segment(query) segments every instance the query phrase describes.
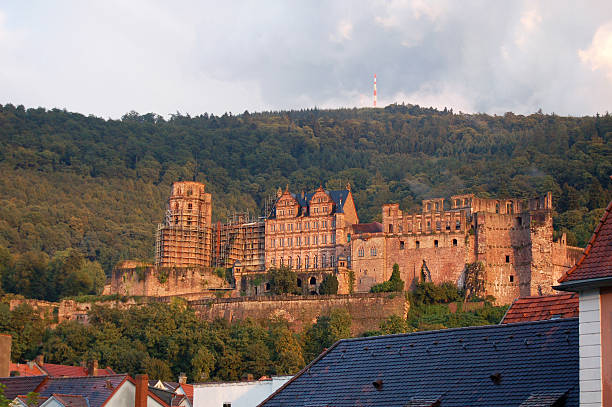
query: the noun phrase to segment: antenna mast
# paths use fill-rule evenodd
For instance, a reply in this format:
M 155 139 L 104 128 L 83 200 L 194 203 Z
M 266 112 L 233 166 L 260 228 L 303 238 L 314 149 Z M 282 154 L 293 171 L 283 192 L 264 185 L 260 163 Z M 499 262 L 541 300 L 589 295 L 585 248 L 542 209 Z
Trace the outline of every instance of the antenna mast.
M 376 78 L 376 74 L 374 74 L 374 86 L 373 91 L 374 101 L 373 106 L 376 107 L 377 103 L 377 95 Z

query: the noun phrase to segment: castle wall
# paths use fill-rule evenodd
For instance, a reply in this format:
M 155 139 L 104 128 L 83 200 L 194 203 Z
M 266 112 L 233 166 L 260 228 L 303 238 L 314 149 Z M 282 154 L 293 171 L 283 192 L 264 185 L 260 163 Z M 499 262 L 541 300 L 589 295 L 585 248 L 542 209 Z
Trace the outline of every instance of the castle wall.
M 378 329 L 381 321 L 393 314 L 405 317 L 407 313 L 409 305 L 403 294 L 373 294 L 369 294 L 313 296 L 272 296 L 229 299 L 219 299 L 207 301 L 196 301 L 189 303 L 201 318 L 212 321 L 220 317 L 229 321 L 242 320 L 248 318 L 265 321 L 271 318 L 282 318 L 287 320 L 292 330 L 299 332 L 316 322 L 317 317 L 323 315 L 329 315 L 333 309 L 343 308 L 347 309 L 352 319 L 352 334 L 357 335 L 368 330 Z
M 216 289 L 231 289 L 230 285 L 226 280 L 213 273 L 209 268 L 185 267 L 181 268 L 161 267 L 143 267 L 131 269 L 115 269 L 112 274 L 111 281 L 111 293 L 126 296 L 169 296 L 203 292 Z

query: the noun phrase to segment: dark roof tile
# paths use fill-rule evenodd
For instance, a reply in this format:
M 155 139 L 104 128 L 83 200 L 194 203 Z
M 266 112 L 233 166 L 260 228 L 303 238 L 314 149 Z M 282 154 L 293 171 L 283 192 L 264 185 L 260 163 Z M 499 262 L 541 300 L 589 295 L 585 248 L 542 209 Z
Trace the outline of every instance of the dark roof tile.
M 442 406 L 518 406 L 533 395 L 543 392 L 568 392 L 566 406 L 578 406 L 578 319 L 572 318 L 544 321 L 475 327 L 366 338 L 358 338 L 339 341 L 260 405 L 268 407 L 290 406 L 297 407 L 332 405 L 338 407 L 361 405 L 366 406 L 403 407 L 412 401 L 434 402 L 438 397 Z M 372 383 L 382 379 L 382 387 L 378 390 Z
M 34 376 L 14 377 L 10 377 L 0 378 L 0 384 L 5 385 L 4 392 L 5 397 L 12 400 L 19 395 L 26 395 L 29 393 L 34 391 L 48 376 L 44 375 L 42 376 Z

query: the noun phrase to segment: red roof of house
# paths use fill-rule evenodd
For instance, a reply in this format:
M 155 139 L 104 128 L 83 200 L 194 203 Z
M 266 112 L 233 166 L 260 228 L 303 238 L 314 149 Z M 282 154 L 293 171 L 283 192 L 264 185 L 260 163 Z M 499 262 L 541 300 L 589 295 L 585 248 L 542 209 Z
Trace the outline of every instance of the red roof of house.
M 46 373 L 41 369 L 39 367 L 36 363 L 10 363 L 9 370 L 11 372 L 18 372 L 17 376 L 36 376 L 45 375 Z
M 362 233 L 376 233 L 383 232 L 383 226 L 381 223 L 377 222 L 371 222 L 373 223 L 352 224 L 353 232 L 357 234 Z
M 524 322 L 553 319 L 558 318 L 569 318 L 578 317 L 579 303 L 579 298 L 577 293 L 568 293 L 566 294 L 544 296 L 537 296 L 518 298 L 511 306 L 501 322 L 505 324 L 509 323 Z
M 193 385 L 189 384 L 180 384 L 181 387 L 185 393 L 185 394 L 190 401 L 193 406 L 193 400 L 194 394 Z
M 58 364 L 47 363 L 45 362 L 41 367 L 49 376 L 56 377 L 81 377 L 88 376 L 88 368 L 81 366 L 70 366 Z M 96 369 L 94 376 L 100 376 L 111 375 L 115 373 L 109 368 L 104 369 Z
M 612 202 L 610 202 L 599 224 L 595 230 L 581 258 L 558 282 L 564 283 L 601 278 L 612 277 L 612 217 L 610 213 L 612 210 Z

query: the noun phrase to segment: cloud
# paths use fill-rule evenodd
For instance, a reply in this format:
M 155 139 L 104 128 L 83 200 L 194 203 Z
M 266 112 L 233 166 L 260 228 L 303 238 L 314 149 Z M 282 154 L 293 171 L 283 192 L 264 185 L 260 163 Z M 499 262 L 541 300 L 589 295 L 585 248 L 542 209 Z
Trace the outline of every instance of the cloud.
M 546 112 L 579 115 L 610 110 L 612 95 L 610 46 L 612 13 L 612 2 L 599 0 L 577 10 L 573 3 L 549 0 L 517 2 L 395 0 L 355 3 L 349 0 L 296 2 L 272 0 L 263 7 L 255 0 L 233 2 L 193 1 L 170 3 L 159 0 L 109 1 L 98 3 L 65 0 L 56 4 L 40 1 L 33 6 L 20 2 L 0 4 L 0 102 L 31 106 L 58 107 L 106 117 L 118 117 L 130 110 L 168 115 L 177 111 L 192 114 L 311 108 L 372 106 L 372 74 L 378 74 L 379 105 L 396 102 L 451 108 L 455 111 L 499 113 L 531 113 L 541 108 Z
M 608 22 L 598 28 L 593 37 L 591 44 L 587 49 L 578 51 L 578 54 L 582 62 L 593 70 L 601 70 L 605 72 L 609 80 L 612 81 L 612 22 Z

